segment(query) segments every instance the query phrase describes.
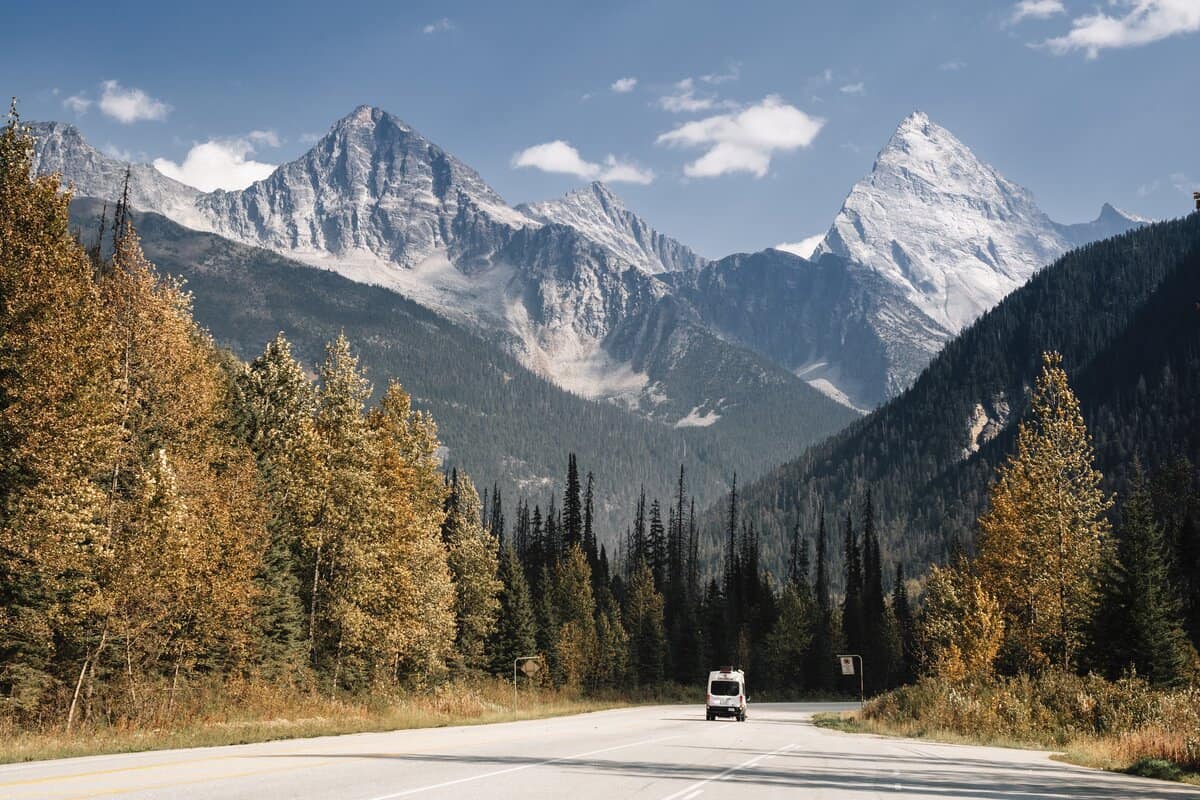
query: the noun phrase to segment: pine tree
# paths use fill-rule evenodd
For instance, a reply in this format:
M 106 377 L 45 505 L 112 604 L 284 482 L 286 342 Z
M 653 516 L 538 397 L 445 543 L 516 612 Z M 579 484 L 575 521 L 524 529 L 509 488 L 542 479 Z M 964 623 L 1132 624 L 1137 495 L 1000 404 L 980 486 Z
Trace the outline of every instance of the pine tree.
M 662 520 L 660 503 L 656 498 L 651 504 L 649 513 L 648 550 L 647 559 L 655 581 L 655 589 L 661 592 L 665 589 L 669 567 L 668 562 L 665 528 Z
M 667 644 L 664 623 L 664 600 L 655 588 L 653 575 L 648 565 L 643 562 L 633 568 L 624 615 L 629 636 L 630 656 L 629 660 L 632 679 L 637 685 L 655 685 L 665 678 L 664 656 Z
M 568 459 L 568 468 L 563 506 L 563 550 L 576 546 L 582 547 L 584 543 L 583 528 L 583 506 L 581 496 L 581 488 L 575 453 L 570 453 Z
M 915 622 L 910 604 L 902 565 L 897 563 L 895 582 L 892 595 L 892 613 L 895 620 L 900 646 L 900 661 L 897 677 L 900 683 L 910 683 L 915 676 L 917 647 Z
M 496 625 L 488 642 L 488 651 L 493 672 L 504 675 L 512 668 L 515 659 L 537 653 L 537 625 L 533 602 L 524 573 L 512 546 L 505 548 L 500 559 L 498 578 L 502 586 L 499 596 L 499 611 Z
M 268 676 L 293 676 L 306 666 L 308 653 L 306 616 L 301 590 L 303 576 L 298 552 L 315 522 L 321 477 L 322 458 L 314 425 L 315 392 L 301 366 L 292 358 L 290 345 L 280 333 L 238 377 L 237 385 L 242 434 L 255 454 L 267 502 L 270 543 L 255 581 L 259 590 L 255 605 L 259 634 L 258 661 Z
M 593 528 L 594 520 L 594 475 L 589 471 L 587 475 L 583 509 L 583 541 L 585 553 L 593 567 L 594 572 L 599 555 L 596 536 Z
M 1004 608 L 1007 660 L 1016 669 L 1041 669 L 1052 665 L 1073 668 L 1086 634 L 1096 592 L 1102 542 L 1108 534 L 1107 512 L 1112 502 L 1100 488 L 1102 476 L 1095 468 L 1093 449 L 1077 400 L 1068 383 L 1059 354 L 1047 353 L 1031 400 L 1032 418 L 1019 424 L 1017 450 L 1000 469 L 990 493 L 990 507 L 979 520 L 979 575 Z
M 796 691 L 803 689 L 808 683 L 804 672 L 814 635 L 814 628 L 818 614 L 811 592 L 806 582 L 795 582 L 785 586 L 780 599 L 779 616 L 764 642 L 769 668 L 768 675 L 776 687 Z
M 862 554 L 853 525 L 852 517 L 847 513 L 845 525 L 845 594 L 842 606 L 842 628 L 844 645 L 848 652 L 862 655 L 866 645 L 866 636 L 864 614 Z
M 814 600 L 816 619 L 805 672 L 808 687 L 818 692 L 832 690 L 834 677 L 833 668 L 835 631 L 833 610 L 830 592 L 828 568 L 828 540 L 824 512 L 819 515 L 816 549 L 816 575 L 814 587 Z
M 1135 464 L 1134 480 L 1120 513 L 1117 543 L 1107 560 L 1103 581 L 1104 587 L 1094 623 L 1093 662 L 1114 678 L 1130 667 L 1156 685 L 1174 685 L 1183 681 L 1191 649 L 1183 630 L 1179 603 L 1167 567 L 1165 541 L 1154 517 L 1149 488 L 1139 464 Z

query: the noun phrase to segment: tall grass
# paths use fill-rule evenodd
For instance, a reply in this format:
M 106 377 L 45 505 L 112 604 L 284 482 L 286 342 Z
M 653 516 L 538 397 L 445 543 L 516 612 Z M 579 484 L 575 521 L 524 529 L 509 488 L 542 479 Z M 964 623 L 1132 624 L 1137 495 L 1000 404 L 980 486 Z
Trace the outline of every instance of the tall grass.
M 981 743 L 1059 749 L 1074 762 L 1118 770 L 1152 773 L 1159 777 L 1200 777 L 1200 688 L 1155 689 L 1135 676 L 1112 682 L 1099 677 L 1052 672 L 1037 676 L 1020 676 L 958 683 L 929 678 L 870 700 L 856 719 L 825 722 L 835 726 L 879 733 Z
M 238 681 L 196 685 L 175 691 L 173 698 L 160 697 L 143 686 L 146 702 L 138 704 L 139 713 L 114 716 L 98 713 L 67 735 L 61 726 L 48 723 L 36 730 L 22 729 L 0 715 L 0 763 L 118 752 L 248 743 L 279 739 L 539 718 L 610 708 L 628 703 L 616 697 L 588 698 L 572 690 L 523 685 L 518 693 L 515 714 L 512 684 L 501 679 L 481 676 L 464 678 L 424 688 L 383 690 L 365 694 L 332 696 L 301 687 Z

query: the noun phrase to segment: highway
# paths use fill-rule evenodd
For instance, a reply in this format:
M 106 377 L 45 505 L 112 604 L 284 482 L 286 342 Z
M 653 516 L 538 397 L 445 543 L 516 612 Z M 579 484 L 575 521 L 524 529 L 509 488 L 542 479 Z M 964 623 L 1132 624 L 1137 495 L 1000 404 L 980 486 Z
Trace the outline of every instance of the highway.
M 400 798 L 523 798 L 705 800 L 720 798 L 919 798 L 997 800 L 1028 798 L 1200 798 L 1200 789 L 1101 772 L 1054 762 L 1043 752 L 954 745 L 840 733 L 813 727 L 811 713 L 847 707 L 825 704 L 753 704 L 749 721 L 705 721 L 702 705 L 638 707 L 536 721 L 341 736 L 248 745 L 102 756 L 0 766 L 0 798 L 51 800 L 110 798 L 146 800 L 274 800 L 278 798 L 311 798 L 315 800 L 394 800 Z

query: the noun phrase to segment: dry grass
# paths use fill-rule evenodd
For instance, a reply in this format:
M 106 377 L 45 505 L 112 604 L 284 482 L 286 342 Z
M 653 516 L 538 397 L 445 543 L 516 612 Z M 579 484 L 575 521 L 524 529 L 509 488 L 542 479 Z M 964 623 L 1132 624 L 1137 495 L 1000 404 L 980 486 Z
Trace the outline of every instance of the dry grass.
M 574 692 L 544 688 L 521 689 L 515 715 L 511 682 L 482 678 L 438 685 L 429 689 L 341 698 L 305 692 L 292 687 L 236 685 L 195 692 L 174 705 L 168 718 L 160 714 L 154 721 L 94 720 L 68 735 L 59 727 L 25 732 L 0 718 L 0 763 L 112 753 L 249 743 L 282 739 L 542 718 L 606 709 L 628 704 L 613 698 L 585 698 Z
M 966 743 L 1062 750 L 1060 758 L 1073 763 L 1153 777 L 1200 783 L 1200 689 L 1155 690 L 1136 678 L 1112 682 L 1094 676 L 1082 677 L 1054 673 L 1034 678 L 1026 676 L 956 684 L 929 678 L 869 701 L 862 714 L 820 715 L 818 725 L 842 730 Z

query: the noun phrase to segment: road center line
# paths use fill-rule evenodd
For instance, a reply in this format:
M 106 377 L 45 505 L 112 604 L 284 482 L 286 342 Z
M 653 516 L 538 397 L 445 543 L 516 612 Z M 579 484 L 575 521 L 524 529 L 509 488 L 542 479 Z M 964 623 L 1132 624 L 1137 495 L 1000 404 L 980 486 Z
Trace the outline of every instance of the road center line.
M 398 798 L 497 776 L 526 770 L 551 764 L 603 753 L 640 746 L 682 737 L 687 734 L 677 734 L 669 736 L 653 738 L 554 758 L 532 763 L 462 778 L 373 797 L 369 800 L 391 800 Z
M 696 796 L 701 788 L 709 783 L 722 780 L 738 771 L 754 765 L 766 758 L 785 753 L 797 747 L 797 743 L 793 743 L 766 754 L 761 754 L 708 778 L 690 785 L 662 799 L 663 800 L 687 800 Z

